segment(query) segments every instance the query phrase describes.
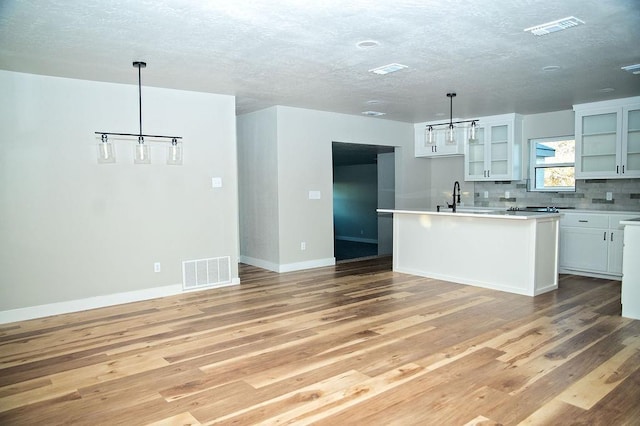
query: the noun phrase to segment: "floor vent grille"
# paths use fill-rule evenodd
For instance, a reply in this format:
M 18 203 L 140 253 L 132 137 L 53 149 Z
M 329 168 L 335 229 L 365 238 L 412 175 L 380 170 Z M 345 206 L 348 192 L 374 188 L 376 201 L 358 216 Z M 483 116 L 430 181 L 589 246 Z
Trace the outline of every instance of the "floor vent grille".
M 183 280 L 183 290 L 191 290 L 206 287 L 210 287 L 218 285 L 227 284 L 231 282 L 230 260 L 229 256 L 222 257 L 203 259 L 184 261 L 182 262 Z

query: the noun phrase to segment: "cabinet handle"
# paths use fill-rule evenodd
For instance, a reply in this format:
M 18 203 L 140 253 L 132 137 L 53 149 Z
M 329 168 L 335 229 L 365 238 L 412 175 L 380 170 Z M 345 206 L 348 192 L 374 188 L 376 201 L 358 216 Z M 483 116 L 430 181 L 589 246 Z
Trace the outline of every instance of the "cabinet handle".
M 623 165 L 622 168 L 622 174 L 626 173 L 625 172 L 625 165 Z
M 616 173 L 619 174 L 619 167 L 617 164 L 616 169 Z
M 588 223 L 588 220 L 579 220 L 580 223 Z
M 603 236 L 603 240 L 606 241 L 606 233 L 608 232 L 605 231 Z
M 610 237 L 610 241 L 613 242 L 613 232 L 611 232 Z

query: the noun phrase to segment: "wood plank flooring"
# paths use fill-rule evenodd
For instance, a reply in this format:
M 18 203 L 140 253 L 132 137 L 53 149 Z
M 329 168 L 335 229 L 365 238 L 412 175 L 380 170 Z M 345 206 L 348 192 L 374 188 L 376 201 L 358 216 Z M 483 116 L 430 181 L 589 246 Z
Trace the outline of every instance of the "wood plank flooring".
M 346 425 L 640 425 L 640 322 L 620 317 L 620 282 L 564 275 L 558 291 L 532 298 L 391 272 L 390 257 L 294 273 L 279 274 L 241 265 L 242 285 L 10 324 L 0 325 L 0 425 L 106 424 L 110 425 L 291 424 Z

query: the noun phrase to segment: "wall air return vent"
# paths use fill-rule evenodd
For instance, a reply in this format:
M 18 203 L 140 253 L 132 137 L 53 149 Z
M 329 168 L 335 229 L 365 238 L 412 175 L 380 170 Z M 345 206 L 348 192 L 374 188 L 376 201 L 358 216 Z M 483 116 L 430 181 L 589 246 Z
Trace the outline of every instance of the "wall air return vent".
M 229 255 L 223 257 L 184 261 L 182 262 L 183 282 L 183 290 L 191 290 L 208 287 L 214 287 L 231 283 L 230 259 Z
M 572 16 L 532 27 L 528 28 L 523 31 L 530 32 L 536 36 L 540 36 L 564 30 L 585 23 L 585 22 L 573 16 Z

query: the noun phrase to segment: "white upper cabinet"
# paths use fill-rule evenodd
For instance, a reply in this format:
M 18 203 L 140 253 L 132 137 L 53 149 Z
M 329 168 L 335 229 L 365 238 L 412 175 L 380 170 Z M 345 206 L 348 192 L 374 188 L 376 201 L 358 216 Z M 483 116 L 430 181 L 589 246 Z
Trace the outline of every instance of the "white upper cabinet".
M 586 104 L 574 105 L 575 116 L 576 160 L 576 179 L 601 178 L 631 178 L 640 177 L 640 97 L 630 98 Z
M 522 138 L 522 116 L 517 114 L 505 114 L 478 118 L 477 138 L 473 141 L 465 140 L 465 181 L 485 181 L 520 180 L 522 171 L 522 154 L 521 150 Z
M 465 128 L 460 125 L 456 125 L 455 130 L 455 144 L 449 144 L 445 142 L 445 135 L 446 125 L 440 125 L 433 128 L 433 139 L 430 144 L 426 135 L 427 126 L 439 123 L 443 123 L 443 121 L 438 122 L 426 122 L 414 124 L 415 146 L 415 157 L 430 157 L 464 155 L 464 140 L 466 133 Z M 453 119 L 453 121 L 458 121 L 458 119 Z

